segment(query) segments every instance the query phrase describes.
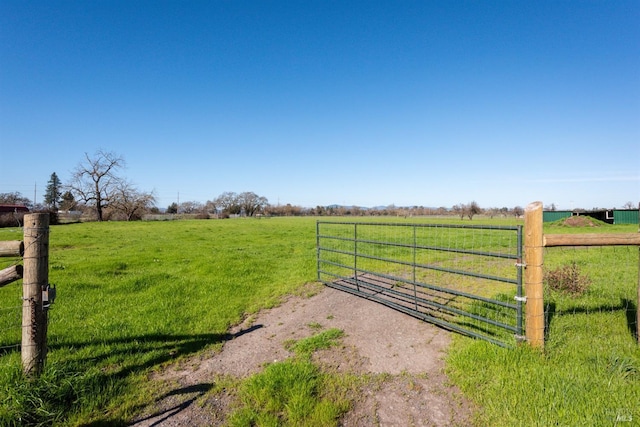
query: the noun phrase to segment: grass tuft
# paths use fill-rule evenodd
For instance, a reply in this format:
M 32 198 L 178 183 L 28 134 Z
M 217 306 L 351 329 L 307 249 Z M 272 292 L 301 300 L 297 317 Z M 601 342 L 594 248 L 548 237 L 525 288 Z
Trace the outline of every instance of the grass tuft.
M 296 341 L 291 341 L 287 343 L 286 348 L 300 356 L 309 355 L 318 350 L 327 349 L 339 344 L 339 339 L 344 336 L 344 332 L 341 329 L 333 328 L 309 337 Z
M 240 387 L 239 396 L 243 406 L 230 416 L 230 426 L 330 426 L 337 425 L 339 418 L 350 407 L 346 391 L 354 385 L 340 377 L 323 373 L 311 362 L 310 355 L 316 350 L 328 348 L 337 344 L 337 340 L 344 335 L 339 329 L 331 329 L 290 344 L 290 348 L 297 356 L 289 360 L 268 365 L 263 372 L 256 375 L 245 381 Z

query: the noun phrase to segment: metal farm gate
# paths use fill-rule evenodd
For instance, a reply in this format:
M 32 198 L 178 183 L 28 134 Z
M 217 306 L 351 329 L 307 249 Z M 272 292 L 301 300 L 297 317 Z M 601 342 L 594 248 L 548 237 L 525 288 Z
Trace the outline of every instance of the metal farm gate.
M 522 238 L 522 226 L 451 225 L 317 221 L 317 264 L 318 280 L 331 287 L 369 299 L 450 330 L 505 346 L 510 346 L 523 339 Z

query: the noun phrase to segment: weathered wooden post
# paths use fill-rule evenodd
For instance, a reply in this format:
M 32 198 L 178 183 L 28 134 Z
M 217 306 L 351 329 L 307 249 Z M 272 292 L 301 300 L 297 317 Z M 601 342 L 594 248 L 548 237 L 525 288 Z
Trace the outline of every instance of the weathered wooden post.
M 46 355 L 46 343 L 47 313 L 43 305 L 43 291 L 47 289 L 48 283 L 49 216 L 49 214 L 38 213 L 24 215 L 24 251 L 23 290 L 22 341 L 22 363 L 24 373 L 29 376 L 38 376 L 42 371 Z
M 23 255 L 24 245 L 22 241 L 0 241 L 0 257 L 6 256 L 9 257 L 18 257 Z
M 22 241 L 0 241 L 0 257 L 23 257 L 24 246 Z M 1 270 L 0 271 L 0 288 L 23 277 L 23 269 L 22 265 L 13 265 Z
M 1 270 L 0 271 L 0 288 L 14 281 L 18 280 L 23 277 L 23 269 L 22 265 L 14 265 Z
M 545 324 L 543 290 L 543 258 L 544 254 L 543 241 L 543 211 L 542 202 L 537 201 L 529 204 L 525 209 L 525 238 L 524 242 L 525 250 L 525 293 L 526 297 L 525 318 L 526 340 L 533 347 L 544 348 L 544 332 Z

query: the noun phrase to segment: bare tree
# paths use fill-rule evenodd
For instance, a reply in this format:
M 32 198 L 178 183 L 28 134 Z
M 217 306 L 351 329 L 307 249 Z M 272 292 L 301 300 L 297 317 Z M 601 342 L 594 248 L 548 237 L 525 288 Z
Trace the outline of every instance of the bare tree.
M 143 214 L 151 209 L 156 204 L 156 198 L 154 194 L 138 191 L 133 185 L 126 181 L 120 179 L 120 182 L 113 192 L 110 207 L 115 212 L 121 215 L 128 221 L 142 218 Z
M 467 217 L 471 220 L 472 220 L 474 215 L 482 213 L 482 210 L 478 204 L 474 201 L 472 201 L 472 202 L 466 205 L 464 210 Z
M 475 200 L 467 204 L 457 204 L 452 207 L 452 211 L 459 216 L 462 221 L 466 215 L 470 221 L 475 215 L 482 213 L 482 210 Z
M 463 204 L 457 204 L 453 206 L 452 207 L 452 211 L 457 215 L 459 215 L 461 220 L 464 219 L 465 213 L 465 205 Z
M 490 208 L 486 209 L 485 210 L 485 214 L 486 214 L 492 219 L 496 216 L 500 214 L 500 212 L 499 208 L 495 207 Z
M 633 202 L 629 201 L 623 205 L 623 209 L 635 209 L 636 207 Z
M 215 205 L 221 209 L 223 213 L 230 214 L 239 214 L 242 209 L 238 202 L 238 195 L 234 192 L 224 192 L 216 198 L 213 202 Z
M 122 157 L 112 152 L 107 152 L 100 150 L 92 156 L 85 152 L 85 160 L 76 167 L 72 174 L 71 182 L 68 186 L 69 189 L 77 198 L 95 209 L 97 221 L 103 221 L 103 212 L 114 200 L 118 192 L 118 188 L 122 185 L 122 180 L 116 173 L 125 166 L 125 162 Z
M 252 192 L 244 192 L 239 195 L 237 199 L 238 203 L 247 216 L 253 216 L 258 213 L 262 210 L 268 205 L 268 201 L 265 197 L 259 196 Z
M 204 211 L 209 214 L 217 215 L 218 213 L 218 208 L 215 201 L 207 200 L 207 201 L 204 206 Z
M 177 211 L 178 213 L 191 214 L 198 212 L 203 210 L 204 206 L 202 203 L 195 201 L 187 201 L 180 203 L 180 204 Z

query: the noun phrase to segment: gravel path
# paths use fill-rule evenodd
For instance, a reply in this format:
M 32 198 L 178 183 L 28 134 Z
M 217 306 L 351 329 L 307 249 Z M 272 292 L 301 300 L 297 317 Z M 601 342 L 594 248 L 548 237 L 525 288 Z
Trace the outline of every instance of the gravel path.
M 344 345 L 317 352 L 316 361 L 327 368 L 344 372 L 367 373 L 386 373 L 384 381 L 362 391 L 352 409 L 340 423 L 345 426 L 436 426 L 469 425 L 471 416 L 471 406 L 449 382 L 443 372 L 444 364 L 442 359 L 450 340 L 449 332 L 376 303 L 325 286 L 311 298 L 290 297 L 278 307 L 261 312 L 231 330 L 233 338 L 225 343 L 221 352 L 205 355 L 179 364 L 156 376 L 154 381 L 163 381 L 170 389 L 132 425 L 139 427 L 162 426 L 210 426 L 223 425 L 228 411 L 230 396 L 206 394 L 220 375 L 246 377 L 260 371 L 265 363 L 283 360 L 293 355 L 284 346 L 284 341 L 306 337 L 318 333 L 318 324 L 324 329 L 337 328 L 346 332 L 341 341 Z

